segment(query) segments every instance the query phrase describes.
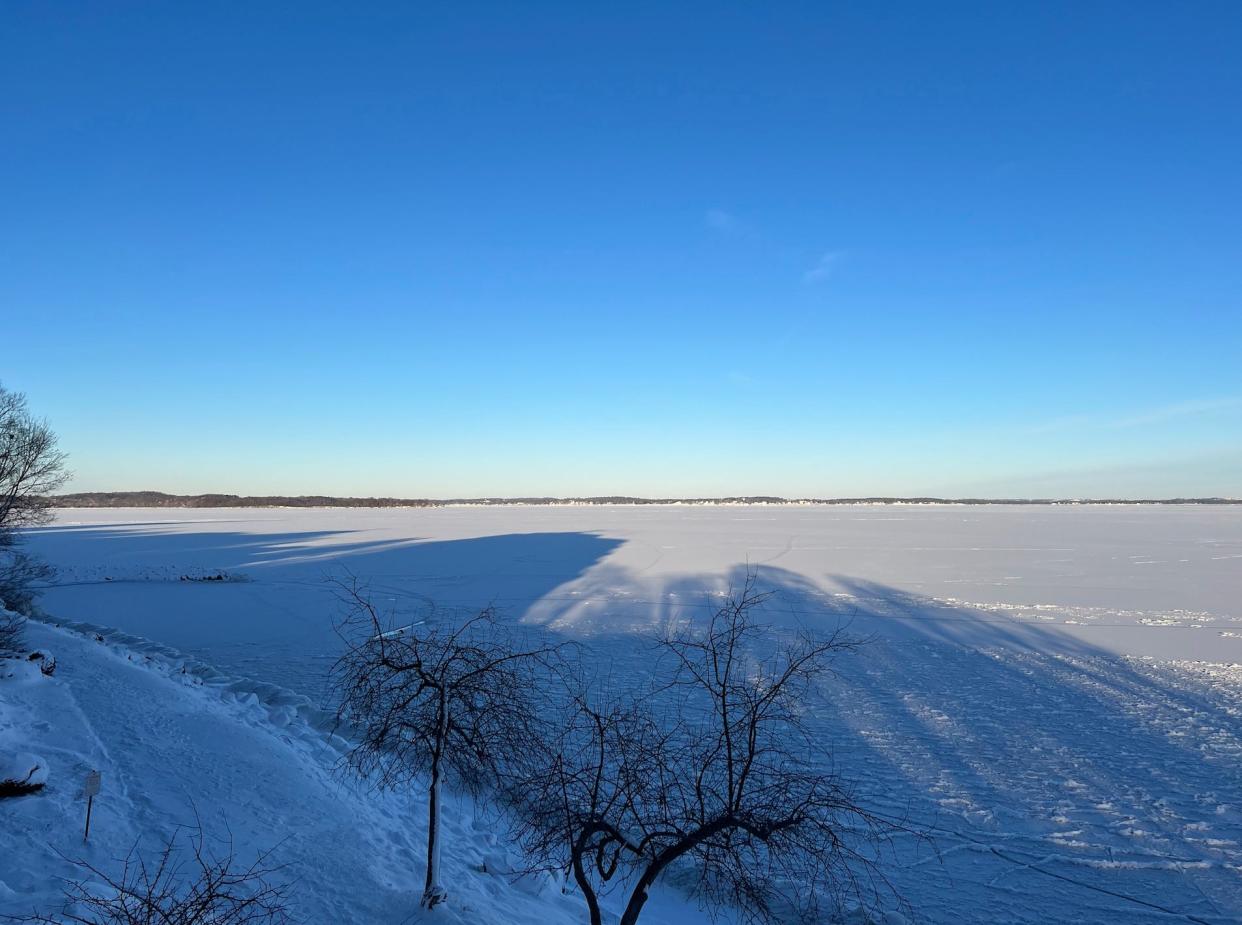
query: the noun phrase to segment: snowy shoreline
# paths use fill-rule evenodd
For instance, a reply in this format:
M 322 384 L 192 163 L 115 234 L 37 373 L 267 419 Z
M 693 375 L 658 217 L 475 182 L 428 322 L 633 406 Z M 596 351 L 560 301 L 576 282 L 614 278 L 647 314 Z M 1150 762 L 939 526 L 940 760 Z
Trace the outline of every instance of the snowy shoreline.
M 49 498 L 54 509 L 127 510 L 146 508 L 193 510 L 208 508 L 251 510 L 413 510 L 451 508 L 523 508 L 592 507 L 596 508 L 701 507 L 993 507 L 1120 507 L 1221 506 L 1242 505 L 1242 499 L 1225 497 L 1165 498 L 962 498 L 922 497 L 790 498 L 757 495 L 708 498 L 647 498 L 625 496 L 431 499 L 414 499 L 305 496 L 172 495 L 155 492 L 82 493 Z

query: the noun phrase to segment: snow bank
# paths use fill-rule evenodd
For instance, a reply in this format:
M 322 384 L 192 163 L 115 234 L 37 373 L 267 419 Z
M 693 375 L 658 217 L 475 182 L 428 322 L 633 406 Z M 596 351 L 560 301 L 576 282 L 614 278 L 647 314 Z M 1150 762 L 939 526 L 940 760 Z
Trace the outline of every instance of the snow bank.
M 44 676 L 38 661 L 33 661 L 25 657 L 13 657 L 11 658 L 0 658 L 0 684 L 18 684 L 35 682 Z
M 318 743 L 327 741 L 339 750 L 345 746 L 344 740 L 334 734 L 336 715 L 314 703 L 311 699 L 275 684 L 233 676 L 205 662 L 187 655 L 175 648 L 135 635 L 97 624 L 79 621 L 49 620 L 49 625 L 86 637 L 104 646 L 117 657 L 156 672 L 179 684 L 204 688 L 217 692 L 223 701 L 241 704 L 250 722 L 269 722 L 276 726 L 300 730 L 302 738 Z

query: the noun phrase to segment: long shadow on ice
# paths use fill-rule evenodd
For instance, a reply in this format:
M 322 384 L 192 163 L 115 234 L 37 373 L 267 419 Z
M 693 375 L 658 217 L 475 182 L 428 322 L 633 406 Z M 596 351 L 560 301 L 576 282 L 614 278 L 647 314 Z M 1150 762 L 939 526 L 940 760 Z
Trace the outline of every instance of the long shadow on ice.
M 474 609 L 493 603 L 518 609 L 575 580 L 621 544 L 619 540 L 584 532 L 507 534 L 451 540 L 367 539 L 354 531 L 325 530 L 271 534 L 208 530 L 189 532 L 180 526 L 53 527 L 31 532 L 31 546 L 61 569 L 60 583 L 44 591 L 43 608 L 55 617 L 110 627 L 179 649 L 231 674 L 283 686 L 316 699 L 323 697 L 327 668 L 341 647 L 332 627 L 340 609 L 327 579 L 350 572 L 367 584 L 378 606 L 398 616 L 423 612 L 429 604 Z M 220 571 L 243 580 L 224 582 L 181 581 L 181 574 Z
M 59 568 L 69 581 L 85 572 L 97 579 L 157 580 L 166 576 L 165 568 L 190 566 L 231 571 L 259 581 L 317 578 L 324 563 L 343 562 L 360 574 L 425 580 L 494 574 L 530 578 L 547 591 L 551 580 L 560 583 L 573 579 L 622 543 L 592 532 L 519 533 L 434 541 L 415 537 L 388 539 L 354 539 L 366 531 L 326 530 L 277 533 L 185 530 L 185 524 L 153 523 L 128 523 L 115 526 L 51 526 L 28 531 L 30 546 Z
M 1225 683 L 1210 669 L 1119 656 L 1043 621 L 1019 620 L 988 610 L 920 597 L 892 587 L 839 575 L 825 576 L 822 583 L 776 567 L 751 568 L 760 589 L 773 592 L 764 615 L 776 641 L 799 628 L 846 631 L 868 640 L 855 654 L 842 656 L 812 709 L 836 771 L 856 785 L 864 803 L 936 832 L 937 856 L 898 838 L 890 864 L 896 886 L 929 921 L 1096 922 L 1238 921 L 1242 913 L 1236 873 L 1242 868 L 1242 702 L 1236 669 Z M 653 651 L 634 644 L 634 633 L 702 620 L 717 608 L 728 587 L 741 587 L 749 570 L 744 565 L 724 574 L 648 578 L 602 563 L 577 583 L 532 606 L 528 616 L 559 632 L 587 639 L 614 675 L 649 671 Z

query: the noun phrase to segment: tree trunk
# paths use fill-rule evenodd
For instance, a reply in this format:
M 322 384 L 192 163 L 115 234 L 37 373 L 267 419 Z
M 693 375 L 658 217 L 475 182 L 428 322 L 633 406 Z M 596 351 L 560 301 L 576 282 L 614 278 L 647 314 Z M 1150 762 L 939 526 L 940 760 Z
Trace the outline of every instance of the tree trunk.
M 597 896 L 582 865 L 582 848 L 576 847 L 573 854 L 572 863 L 574 877 L 580 888 L 587 903 L 590 919 L 590 925 L 602 925 L 602 916 Z
M 620 920 L 620 925 L 636 925 L 641 911 L 649 897 L 649 890 L 654 883 L 664 866 L 652 864 L 644 871 L 631 894 Z
M 427 870 L 422 905 L 429 909 L 433 908 L 447 898 L 447 892 L 440 883 L 441 833 L 441 787 L 439 759 L 433 759 L 429 792 L 428 836 L 427 851 Z
M 722 817 L 714 820 L 685 836 L 678 842 L 660 852 L 643 872 L 632 892 L 620 920 L 620 925 L 636 925 L 642 909 L 649 897 L 649 891 L 665 868 L 674 861 L 684 855 L 715 834 L 733 827 L 735 823 L 731 817 Z
M 428 823 L 427 870 L 422 905 L 430 910 L 447 899 L 447 891 L 440 881 L 440 871 L 442 832 L 442 771 L 441 767 L 444 744 L 447 733 L 447 705 L 442 693 L 439 720 L 439 734 L 432 757 Z

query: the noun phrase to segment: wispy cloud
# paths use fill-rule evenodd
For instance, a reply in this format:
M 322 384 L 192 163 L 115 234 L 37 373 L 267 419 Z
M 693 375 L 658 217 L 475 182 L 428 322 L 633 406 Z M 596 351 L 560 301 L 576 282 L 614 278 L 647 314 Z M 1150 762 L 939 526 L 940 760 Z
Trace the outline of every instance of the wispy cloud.
M 705 215 L 705 222 L 708 228 L 721 234 L 735 236 L 749 236 L 754 234 L 754 228 L 747 222 L 730 212 L 719 208 L 708 210 Z
M 1077 467 L 1045 470 L 1015 471 L 1002 476 L 946 484 L 931 493 L 1039 498 L 1153 498 L 1238 497 L 1242 489 L 1242 451 L 1216 448 L 1196 453 L 1171 453 L 1159 457 L 1126 462 L 1102 461 Z
M 1098 424 L 1098 418 L 1088 414 L 1066 415 L 1041 422 L 1022 428 L 1022 434 L 1035 435 L 1049 434 L 1092 426 Z
M 845 253 L 841 251 L 829 251 L 822 254 L 811 268 L 804 273 L 803 281 L 808 284 L 821 282 L 830 278 L 834 272 L 837 265 Z
M 719 236 L 743 241 L 757 253 L 772 262 L 783 264 L 788 272 L 791 264 L 795 267 L 806 260 L 806 250 L 802 248 L 793 248 L 772 240 L 769 235 L 754 224 L 735 213 L 722 208 L 711 208 L 704 213 L 704 224 L 710 231 Z M 825 282 L 835 273 L 838 265 L 847 254 L 844 250 L 823 251 L 801 275 L 802 282 L 809 285 Z
M 1067 415 L 1031 425 L 1022 429 L 1023 433 L 1034 435 L 1091 428 L 1119 430 L 1147 426 L 1176 420 L 1225 412 L 1242 410 L 1242 396 L 1197 399 L 1151 407 L 1119 415 L 1115 414 L 1083 413 Z
M 1154 407 L 1128 416 L 1117 418 L 1107 423 L 1107 426 L 1115 428 L 1128 428 L 1164 422 L 1170 420 L 1227 411 L 1242 409 L 1242 396 L 1209 399 L 1199 399 Z

